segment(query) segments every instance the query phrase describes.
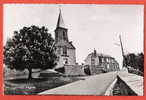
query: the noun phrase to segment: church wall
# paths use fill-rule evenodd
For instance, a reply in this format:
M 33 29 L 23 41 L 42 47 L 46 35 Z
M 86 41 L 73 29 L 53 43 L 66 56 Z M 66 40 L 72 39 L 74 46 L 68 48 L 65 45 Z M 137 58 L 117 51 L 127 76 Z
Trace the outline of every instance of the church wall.
M 59 61 L 58 59 L 57 64 L 55 68 L 59 68 L 64 66 L 63 61 L 64 58 L 60 56 L 57 57 L 59 57 Z
M 76 55 L 75 57 L 76 53 L 75 55 L 75 49 L 68 49 L 67 55 L 68 53 L 69 56 L 68 61 L 69 61 L 68 65 L 75 65 L 76 63 Z
M 59 57 L 57 63 L 57 64 L 55 68 L 65 67 L 64 66 L 66 58 L 67 60 L 68 58 L 68 64 L 66 65 L 75 65 L 76 62 L 75 49 L 67 49 L 67 56 L 62 56 L 63 52 L 63 48 L 60 48 L 60 54 L 57 53 L 58 57 Z M 58 47 L 57 49 L 59 49 Z

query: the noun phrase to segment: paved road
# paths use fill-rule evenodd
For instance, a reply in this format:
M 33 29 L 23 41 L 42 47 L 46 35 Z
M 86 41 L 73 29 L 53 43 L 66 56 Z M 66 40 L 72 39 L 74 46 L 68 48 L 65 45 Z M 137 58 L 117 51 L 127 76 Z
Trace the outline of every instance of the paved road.
M 39 95 L 54 95 L 52 94 L 59 95 L 65 95 L 63 94 L 68 95 L 104 95 L 104 94 L 106 90 L 112 82 L 116 79 L 117 73 L 118 72 L 108 72 L 110 73 L 101 74 L 93 76 L 91 76 L 87 78 L 84 79 L 86 80 L 82 80 L 75 82 L 74 82 L 70 84 L 65 85 L 60 87 L 45 91 L 40 93 Z

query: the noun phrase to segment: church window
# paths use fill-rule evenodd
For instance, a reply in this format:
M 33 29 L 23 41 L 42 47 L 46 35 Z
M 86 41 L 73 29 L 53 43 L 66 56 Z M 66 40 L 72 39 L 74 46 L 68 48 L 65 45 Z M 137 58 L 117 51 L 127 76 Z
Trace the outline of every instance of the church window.
M 56 60 L 59 61 L 60 57 L 59 59 L 59 55 Z
M 63 47 L 63 55 L 67 55 L 67 47 Z
M 60 54 L 61 54 L 61 50 L 62 49 L 58 48 L 57 53 Z
M 64 30 L 63 33 L 63 39 L 66 40 L 66 36 Z
M 64 60 L 64 64 L 68 64 L 68 59 L 66 57 Z

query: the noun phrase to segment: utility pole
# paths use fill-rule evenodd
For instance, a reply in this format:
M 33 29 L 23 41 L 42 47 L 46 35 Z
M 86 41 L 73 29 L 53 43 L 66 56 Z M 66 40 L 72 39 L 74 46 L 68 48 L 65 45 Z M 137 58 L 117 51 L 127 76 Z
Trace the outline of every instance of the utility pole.
M 122 53 L 123 59 L 123 67 L 126 67 L 127 63 L 126 65 L 126 59 L 125 58 L 123 46 L 121 38 L 121 35 L 119 35 L 120 43 Z
M 123 44 L 122 45 L 121 35 L 119 35 L 120 43 L 122 54 L 123 57 L 124 55 Z

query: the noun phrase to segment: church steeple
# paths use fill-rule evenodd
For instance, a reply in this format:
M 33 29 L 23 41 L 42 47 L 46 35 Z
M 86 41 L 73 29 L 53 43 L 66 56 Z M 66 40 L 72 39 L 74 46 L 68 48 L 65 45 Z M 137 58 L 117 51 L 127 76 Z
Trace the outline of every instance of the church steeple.
M 67 32 L 68 30 L 65 26 L 62 15 L 61 10 L 59 10 L 59 14 L 57 24 L 55 31 L 55 41 L 57 42 L 61 40 L 68 41 L 68 33 Z
M 65 26 L 62 15 L 60 8 L 59 10 L 59 15 L 57 23 L 57 28 L 60 27 L 61 28 L 65 28 Z

